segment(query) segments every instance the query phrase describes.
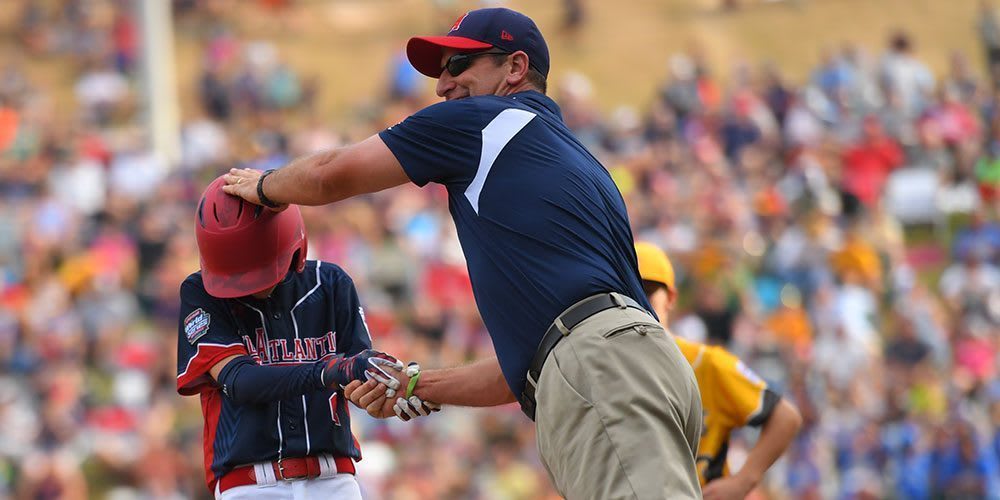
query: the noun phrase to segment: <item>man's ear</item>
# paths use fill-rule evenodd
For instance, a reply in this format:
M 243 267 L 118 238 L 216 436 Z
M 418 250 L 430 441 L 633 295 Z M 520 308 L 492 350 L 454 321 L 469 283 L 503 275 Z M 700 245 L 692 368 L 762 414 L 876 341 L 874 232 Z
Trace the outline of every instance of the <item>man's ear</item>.
M 672 310 L 677 300 L 678 296 L 677 292 L 673 289 L 669 287 L 666 287 L 666 291 L 668 296 L 668 305 L 667 303 L 668 310 Z
M 516 86 L 525 80 L 530 68 L 529 63 L 529 59 L 526 53 L 522 51 L 516 51 L 511 56 L 510 60 L 511 68 L 507 76 L 507 83 L 512 86 Z

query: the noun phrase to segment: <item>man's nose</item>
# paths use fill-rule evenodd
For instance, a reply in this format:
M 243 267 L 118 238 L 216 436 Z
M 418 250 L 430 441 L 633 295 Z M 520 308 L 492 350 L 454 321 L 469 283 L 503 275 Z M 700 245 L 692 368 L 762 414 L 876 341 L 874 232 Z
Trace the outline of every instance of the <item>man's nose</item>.
M 449 91 L 455 87 L 455 84 L 452 77 L 449 72 L 445 69 L 443 69 L 438 79 L 436 86 L 436 94 L 440 97 L 445 97 L 448 91 Z

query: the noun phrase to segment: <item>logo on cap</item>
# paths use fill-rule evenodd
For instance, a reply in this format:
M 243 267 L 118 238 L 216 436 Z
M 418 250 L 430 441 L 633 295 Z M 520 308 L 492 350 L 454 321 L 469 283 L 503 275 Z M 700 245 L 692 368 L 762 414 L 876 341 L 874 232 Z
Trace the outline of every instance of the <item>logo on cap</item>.
M 504 30 L 502 30 L 501 33 L 501 39 L 507 41 L 512 41 L 515 39 L 514 38 L 511 34 Z
M 465 12 L 467 13 L 461 15 L 455 22 L 449 31 L 449 33 L 453 32 L 459 29 L 463 21 L 468 14 L 468 12 Z

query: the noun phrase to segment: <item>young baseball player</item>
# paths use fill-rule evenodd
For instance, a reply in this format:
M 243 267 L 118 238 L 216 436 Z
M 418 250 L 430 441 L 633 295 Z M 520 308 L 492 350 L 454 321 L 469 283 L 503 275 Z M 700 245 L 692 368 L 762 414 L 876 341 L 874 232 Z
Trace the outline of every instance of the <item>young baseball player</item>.
M 693 368 L 701 396 L 704 414 L 703 429 L 697 456 L 698 470 L 705 500 L 743 498 L 755 487 L 765 472 L 791 443 L 801 424 L 801 417 L 796 407 L 770 390 L 765 382 L 737 358 L 722 348 L 698 343 L 674 336 L 682 353 Z M 647 296 L 663 326 L 668 329 L 669 313 L 678 297 L 673 266 L 664 252 L 652 244 L 640 242 L 635 245 L 640 273 Z M 733 430 L 746 425 L 761 427 L 760 436 L 740 470 L 730 476 L 726 462 L 730 435 Z
M 301 214 L 295 205 L 277 213 L 223 193 L 221 176 L 207 188 L 197 208 L 196 234 L 201 257 L 201 271 L 192 274 L 181 284 L 177 390 L 181 395 L 200 395 L 204 419 L 204 462 L 207 487 L 219 498 L 265 498 L 282 499 L 319 498 L 361 498 L 353 464 L 362 454 L 350 430 L 350 418 L 341 387 L 355 380 L 376 379 L 395 390 L 399 384 L 383 368 L 404 369 L 393 357 L 371 349 L 371 340 L 351 277 L 334 264 L 306 260 L 307 241 Z

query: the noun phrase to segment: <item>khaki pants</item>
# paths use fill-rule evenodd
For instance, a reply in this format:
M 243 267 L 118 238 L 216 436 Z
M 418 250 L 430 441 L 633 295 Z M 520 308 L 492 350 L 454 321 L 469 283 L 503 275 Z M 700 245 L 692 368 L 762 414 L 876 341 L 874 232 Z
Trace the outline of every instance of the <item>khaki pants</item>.
M 583 321 L 552 350 L 541 372 L 536 394 L 536 420 L 539 451 L 551 479 L 560 493 L 569 499 L 694 499 L 702 497 L 695 462 L 702 421 L 702 404 L 693 371 L 668 333 L 649 315 L 639 310 L 614 308 L 600 312 Z

